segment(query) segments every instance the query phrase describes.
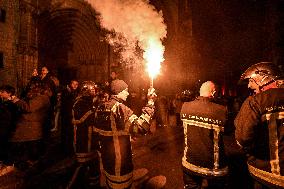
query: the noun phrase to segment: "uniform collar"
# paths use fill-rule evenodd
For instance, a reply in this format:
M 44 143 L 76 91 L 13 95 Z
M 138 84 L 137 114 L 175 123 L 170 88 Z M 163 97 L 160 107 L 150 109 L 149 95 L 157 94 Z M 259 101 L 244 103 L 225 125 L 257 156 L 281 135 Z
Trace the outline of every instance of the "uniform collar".
M 125 102 L 124 101 L 116 96 L 117 95 L 111 95 L 111 98 L 109 99 L 112 99 L 121 103 Z
M 199 96 L 198 95 L 197 100 L 209 101 L 213 101 L 215 99 L 213 98 L 207 97 Z

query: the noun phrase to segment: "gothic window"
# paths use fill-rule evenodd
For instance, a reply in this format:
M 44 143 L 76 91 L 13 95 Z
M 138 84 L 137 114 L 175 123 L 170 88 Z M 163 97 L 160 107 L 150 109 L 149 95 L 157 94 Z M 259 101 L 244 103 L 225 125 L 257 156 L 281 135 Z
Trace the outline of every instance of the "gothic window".
M 6 11 L 4 9 L 0 8 L 0 22 L 3 22 L 4 23 L 6 19 Z

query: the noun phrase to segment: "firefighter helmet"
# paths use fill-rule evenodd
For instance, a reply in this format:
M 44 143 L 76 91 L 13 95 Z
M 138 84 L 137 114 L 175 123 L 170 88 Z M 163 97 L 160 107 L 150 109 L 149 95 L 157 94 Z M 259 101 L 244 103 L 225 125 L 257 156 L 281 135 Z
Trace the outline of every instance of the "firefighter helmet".
M 243 81 L 247 79 L 253 79 L 255 83 L 261 87 L 265 86 L 279 78 L 281 74 L 280 71 L 280 70 L 277 65 L 276 65 L 271 62 L 259 62 L 249 67 L 241 76 L 240 81 Z
M 97 84 L 95 82 L 91 81 L 83 81 L 80 88 L 80 94 L 83 95 L 96 95 L 94 94 L 98 93 L 98 89 L 99 89 Z

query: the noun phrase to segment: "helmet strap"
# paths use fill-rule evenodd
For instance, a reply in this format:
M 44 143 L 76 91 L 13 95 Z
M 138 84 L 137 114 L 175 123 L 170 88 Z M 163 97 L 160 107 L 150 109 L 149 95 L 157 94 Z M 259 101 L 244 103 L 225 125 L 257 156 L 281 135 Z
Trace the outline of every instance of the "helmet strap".
M 259 88 L 262 92 L 263 87 L 264 87 L 274 82 L 273 78 L 272 80 L 261 86 L 259 86 Z

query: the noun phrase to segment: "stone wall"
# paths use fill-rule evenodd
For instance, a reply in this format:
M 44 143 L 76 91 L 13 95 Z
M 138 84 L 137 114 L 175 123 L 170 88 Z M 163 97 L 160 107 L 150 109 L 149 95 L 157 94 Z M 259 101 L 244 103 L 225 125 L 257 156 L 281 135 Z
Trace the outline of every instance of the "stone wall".
M 17 42 L 17 29 L 19 25 L 18 22 L 19 17 L 19 13 L 17 10 L 18 5 L 18 1 L 16 0 L 4 0 L 0 1 L 0 8 L 6 11 L 6 17 L 5 22 L 0 22 L 0 50 L 3 54 L 4 61 L 3 62 L 4 65 L 3 68 L 0 68 L 0 85 L 4 84 L 8 84 L 12 85 L 16 87 L 17 83 L 17 76 L 16 72 L 17 68 L 16 46 Z

